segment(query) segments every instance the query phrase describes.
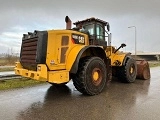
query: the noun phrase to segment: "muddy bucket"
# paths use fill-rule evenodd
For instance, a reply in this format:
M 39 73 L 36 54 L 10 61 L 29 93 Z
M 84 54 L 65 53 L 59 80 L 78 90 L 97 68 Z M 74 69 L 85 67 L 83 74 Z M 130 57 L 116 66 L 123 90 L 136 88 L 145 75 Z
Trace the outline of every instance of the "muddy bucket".
M 142 79 L 145 80 L 150 79 L 151 75 L 150 77 L 150 70 L 148 62 L 145 60 L 136 60 L 137 68 L 137 74 L 136 78 L 138 79 Z

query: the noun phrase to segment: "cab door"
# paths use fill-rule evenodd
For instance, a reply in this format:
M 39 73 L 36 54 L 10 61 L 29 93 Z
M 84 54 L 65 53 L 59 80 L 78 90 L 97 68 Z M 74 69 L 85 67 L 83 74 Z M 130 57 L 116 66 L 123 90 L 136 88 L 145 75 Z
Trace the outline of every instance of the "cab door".
M 107 46 L 107 42 L 105 40 L 105 31 L 104 27 L 100 24 L 97 23 L 96 26 L 95 30 L 96 32 L 96 39 L 98 43 L 98 45 L 106 47 L 104 46 Z

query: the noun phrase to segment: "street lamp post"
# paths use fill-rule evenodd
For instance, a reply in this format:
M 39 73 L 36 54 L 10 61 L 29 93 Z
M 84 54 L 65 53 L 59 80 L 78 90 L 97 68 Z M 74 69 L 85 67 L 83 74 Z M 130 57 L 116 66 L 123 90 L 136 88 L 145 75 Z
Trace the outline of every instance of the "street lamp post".
M 127 28 L 135 28 L 135 60 L 136 58 L 137 53 L 137 49 L 136 42 L 137 42 L 136 39 L 136 33 L 137 35 L 136 30 L 136 26 L 130 26 Z

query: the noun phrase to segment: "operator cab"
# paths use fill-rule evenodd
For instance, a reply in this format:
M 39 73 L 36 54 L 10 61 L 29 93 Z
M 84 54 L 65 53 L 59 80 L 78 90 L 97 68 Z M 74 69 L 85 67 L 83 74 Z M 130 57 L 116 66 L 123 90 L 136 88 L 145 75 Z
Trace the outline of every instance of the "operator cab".
M 107 46 L 107 41 L 105 41 L 105 32 L 106 32 L 110 30 L 109 23 L 105 21 L 98 19 L 94 18 L 90 18 L 85 20 L 79 21 L 78 21 L 72 24 L 76 25 L 77 28 L 81 28 L 82 26 L 82 28 L 81 32 L 83 32 L 89 35 L 89 41 L 90 45 L 94 45 L 105 46 L 103 47 Z M 105 30 L 105 26 L 107 26 L 107 31 Z

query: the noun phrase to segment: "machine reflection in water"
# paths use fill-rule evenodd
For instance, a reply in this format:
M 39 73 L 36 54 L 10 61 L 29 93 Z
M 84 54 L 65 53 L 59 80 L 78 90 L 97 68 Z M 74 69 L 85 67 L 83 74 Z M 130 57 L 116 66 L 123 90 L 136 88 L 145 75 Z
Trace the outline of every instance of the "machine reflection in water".
M 93 96 L 91 97 L 87 96 L 87 97 L 76 91 L 72 84 L 68 84 L 63 86 L 59 86 L 59 87 L 52 86 L 48 89 L 44 98 L 44 102 L 36 102 L 32 104 L 25 110 L 20 112 L 18 117 L 17 115 L 17 119 L 30 120 L 34 119 L 37 120 L 50 120 L 63 119 L 68 120 L 75 119 L 79 120 L 86 119 L 86 120 L 93 119 L 97 120 L 102 119 L 100 120 L 113 119 L 123 119 L 130 118 L 130 114 L 132 114 L 135 109 L 135 107 L 141 103 L 148 96 L 148 92 L 150 84 L 150 80 L 144 81 L 138 80 L 133 84 L 121 84 L 119 81 L 113 80 L 111 84 L 110 84 L 105 88 L 104 92 L 99 95 Z

